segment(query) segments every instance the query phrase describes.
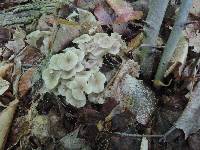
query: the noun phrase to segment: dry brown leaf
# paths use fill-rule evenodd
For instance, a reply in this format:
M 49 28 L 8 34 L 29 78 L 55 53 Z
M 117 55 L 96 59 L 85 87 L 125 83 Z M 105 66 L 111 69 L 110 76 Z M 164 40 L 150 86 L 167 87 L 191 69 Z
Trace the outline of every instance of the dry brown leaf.
M 129 60 L 127 61 L 122 63 L 122 65 L 121 65 L 119 70 L 115 76 L 111 80 L 108 84 L 106 88 L 104 93 L 105 97 L 115 97 L 117 101 L 121 101 L 120 100 L 123 96 L 122 97 L 120 90 L 121 92 L 120 86 L 120 84 L 119 86 L 121 79 L 126 75 L 124 74 L 129 74 L 134 77 L 139 77 L 139 72 L 140 68 L 138 64 L 139 63 L 137 63 L 133 60 Z
M 0 77 L 3 78 L 5 77 L 7 73 L 11 68 L 13 65 L 12 63 L 6 63 L 8 64 L 4 64 L 0 65 Z
M 8 107 L 3 110 L 0 114 L 0 149 L 3 150 L 6 142 L 7 140 L 7 138 L 11 124 L 15 113 L 15 111 L 17 107 L 18 103 L 18 99 L 16 99 L 10 103 Z
M 191 134 L 197 132 L 200 128 L 200 96 L 200 82 L 198 82 L 195 89 L 194 90 L 191 94 L 191 96 L 190 100 L 187 105 L 181 116 L 177 121 L 175 124 L 175 127 L 183 130 L 185 134 L 185 138 L 187 138 L 189 134 Z
M 118 17 L 116 18 L 115 23 L 122 23 L 127 22 L 131 20 L 138 20 L 142 18 L 143 14 L 143 12 L 141 11 L 134 11 L 131 5 L 127 2 L 123 0 L 106 0 L 107 2 L 112 8 L 115 12 Z
M 32 84 L 31 80 L 33 76 L 33 74 L 35 70 L 34 68 L 31 68 L 27 70 L 21 77 L 19 81 L 18 89 L 19 87 L 18 91 L 19 89 L 19 96 L 22 97 L 26 95 L 32 86 Z
M 61 26 L 58 30 L 54 41 L 52 46 L 52 50 L 53 52 L 57 52 L 65 48 L 72 40 L 80 35 L 80 29 L 79 27 L 75 27 L 71 26 L 61 25 Z
M 6 28 L 0 27 L 0 42 L 4 42 L 8 41 L 11 37 L 11 35 L 10 30 Z
M 128 43 L 128 47 L 127 52 L 134 49 L 138 48 L 142 43 L 144 36 L 144 34 L 142 33 L 140 33 Z
M 186 60 L 188 52 L 188 42 L 185 37 L 182 37 L 179 41 L 176 48 L 174 53 L 170 61 L 170 63 L 169 67 L 164 76 L 166 77 L 167 76 L 171 73 L 173 72 L 173 73 L 176 77 L 180 77 L 181 75 L 181 73 L 185 65 Z

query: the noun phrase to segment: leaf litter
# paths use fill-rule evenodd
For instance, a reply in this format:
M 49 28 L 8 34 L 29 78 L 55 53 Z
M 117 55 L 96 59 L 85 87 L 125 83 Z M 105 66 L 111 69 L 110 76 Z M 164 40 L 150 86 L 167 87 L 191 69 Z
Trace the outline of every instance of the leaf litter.
M 122 0 L 97 0 L 80 0 L 63 2 L 54 0 L 59 3 L 56 14 L 44 14 L 36 19 L 36 24 L 22 24 L 15 26 L 0 27 L 0 40 L 1 44 L 0 51 L 0 121 L 0 149 L 43 149 L 146 149 L 150 148 L 158 149 L 164 146 L 157 141 L 161 137 L 167 137 L 172 126 L 176 129 L 182 129 L 186 139 L 181 139 L 182 134 L 172 134 L 171 141 L 167 140 L 167 150 L 177 145 L 183 148 L 183 143 L 187 143 L 187 148 L 194 148 L 193 143 L 198 145 L 199 131 L 199 84 L 199 22 L 198 1 L 194 1 L 190 14 L 190 23 L 186 27 L 184 34 L 176 49 L 166 74 L 166 79 L 173 80 L 171 85 L 158 89 L 154 89 L 151 82 L 144 82 L 148 80 L 141 76 L 139 54 L 145 36 L 142 29 L 145 23 L 143 20 L 147 13 L 148 1 L 144 0 L 134 2 Z M 48 79 L 52 85 L 53 81 L 57 76 L 54 88 L 47 88 L 45 74 L 49 74 Z M 152 46 L 162 52 L 162 45 L 166 40 L 161 36 L 157 46 Z M 25 5 L 28 1 L 14 2 L 14 5 Z M 164 24 L 161 29 L 162 35 L 168 26 Z M 176 143 L 176 138 L 180 138 L 180 143 Z M 70 56 L 74 57 L 67 57 L 67 52 Z M 175 1 L 174 5 L 179 6 Z M 174 9 L 169 8 L 174 13 Z M 58 58 L 53 60 L 54 56 Z

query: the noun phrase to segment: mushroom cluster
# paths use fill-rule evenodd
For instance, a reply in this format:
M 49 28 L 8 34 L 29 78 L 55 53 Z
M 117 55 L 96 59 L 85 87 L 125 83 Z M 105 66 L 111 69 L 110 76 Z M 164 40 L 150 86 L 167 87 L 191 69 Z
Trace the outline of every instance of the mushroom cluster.
M 99 71 L 100 65 L 96 63 L 88 68 L 87 62 L 91 60 L 92 56 L 98 60 L 102 59 L 102 56 L 107 53 L 116 54 L 118 53 L 120 49 L 123 45 L 123 41 L 121 40 L 121 36 L 116 33 L 112 33 L 110 37 L 104 33 L 98 33 L 92 36 L 85 34 L 75 39 L 73 42 L 76 43 L 79 49 L 72 47 L 64 49 L 62 53 L 56 54 L 51 57 L 48 66 L 43 70 L 42 75 L 45 85 L 47 89 L 53 91 L 55 94 L 64 96 L 66 98 L 66 102 L 76 107 L 83 107 L 86 103 L 86 94 L 98 94 L 104 90 L 104 86 L 106 79 L 105 75 Z
M 105 33 L 96 33 L 95 35 L 91 36 L 87 34 L 84 34 L 77 38 L 73 40 L 73 43 L 76 43 L 78 46 L 78 48 L 86 52 L 87 54 L 87 62 L 85 62 L 85 66 L 86 68 L 90 68 L 96 65 L 100 67 L 102 64 L 102 56 L 108 53 L 112 54 L 116 55 L 115 54 L 119 53 L 120 49 L 126 48 L 126 46 L 125 42 L 121 39 L 121 35 L 120 35 L 117 33 L 111 33 L 111 36 Z

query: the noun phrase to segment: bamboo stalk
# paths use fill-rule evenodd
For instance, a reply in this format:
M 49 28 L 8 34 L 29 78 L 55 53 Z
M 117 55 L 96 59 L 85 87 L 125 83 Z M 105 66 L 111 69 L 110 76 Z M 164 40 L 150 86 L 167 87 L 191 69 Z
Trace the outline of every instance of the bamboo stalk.
M 166 45 L 160 61 L 157 71 L 156 76 L 155 74 L 154 85 L 156 87 L 160 87 L 169 63 L 174 52 L 178 42 L 180 39 L 182 35 L 182 31 L 187 20 L 188 15 L 189 11 L 190 8 L 192 4 L 192 0 L 182 0 L 182 2 L 180 6 L 180 9 L 177 16 L 174 26 L 172 30 L 169 38 Z
M 141 69 L 144 74 L 147 74 L 149 67 L 149 63 L 151 64 L 153 62 L 149 62 L 151 61 L 151 59 L 148 59 L 151 53 L 153 48 L 151 46 L 155 46 L 163 19 L 166 11 L 167 5 L 168 7 L 169 0 L 151 0 L 149 6 L 149 11 L 146 19 L 146 23 L 147 23 L 144 27 L 144 33 L 145 37 L 143 43 L 145 45 L 151 45 L 150 47 L 142 47 L 141 50 L 141 60 L 142 62 Z

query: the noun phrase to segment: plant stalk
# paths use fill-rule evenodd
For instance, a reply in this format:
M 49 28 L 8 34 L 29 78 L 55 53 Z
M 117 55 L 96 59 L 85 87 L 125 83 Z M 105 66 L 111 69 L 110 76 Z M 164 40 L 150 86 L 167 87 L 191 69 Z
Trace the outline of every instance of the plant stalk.
M 161 83 L 164 77 L 164 75 L 167 69 L 169 62 L 171 59 L 176 47 L 178 42 L 180 39 L 182 35 L 182 31 L 184 27 L 187 20 L 188 14 L 189 14 L 189 10 L 192 4 L 192 0 L 182 0 L 182 2 L 180 6 L 180 10 L 179 11 L 173 28 L 171 32 L 168 40 L 161 58 L 157 71 L 156 76 L 155 74 L 154 85 L 156 87 L 160 87 L 160 83 Z
M 151 45 L 150 47 L 142 47 L 141 50 L 141 65 L 142 73 L 145 74 L 149 74 L 148 71 L 151 70 L 151 65 L 149 68 L 149 64 L 152 64 L 152 59 L 149 59 L 150 54 L 152 53 L 152 49 L 153 49 L 151 46 L 155 46 L 163 19 L 166 11 L 167 5 L 168 7 L 169 0 L 151 0 L 149 6 L 149 11 L 145 23 L 146 21 L 146 25 L 144 27 L 144 33 L 145 37 L 143 41 L 143 44 L 146 45 Z

